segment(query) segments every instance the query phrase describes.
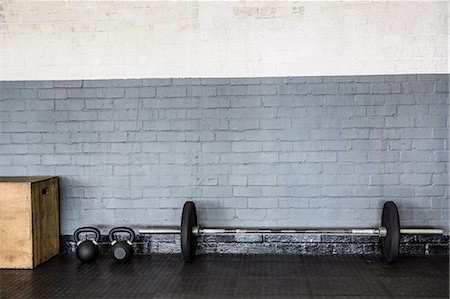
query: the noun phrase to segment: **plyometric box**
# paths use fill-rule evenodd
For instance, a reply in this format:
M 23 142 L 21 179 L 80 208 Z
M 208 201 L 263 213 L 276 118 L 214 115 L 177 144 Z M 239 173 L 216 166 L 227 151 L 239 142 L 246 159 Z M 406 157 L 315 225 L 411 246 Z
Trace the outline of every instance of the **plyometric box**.
M 57 177 L 0 177 L 0 268 L 19 269 L 31 269 L 44 262 L 59 253 L 59 190 Z

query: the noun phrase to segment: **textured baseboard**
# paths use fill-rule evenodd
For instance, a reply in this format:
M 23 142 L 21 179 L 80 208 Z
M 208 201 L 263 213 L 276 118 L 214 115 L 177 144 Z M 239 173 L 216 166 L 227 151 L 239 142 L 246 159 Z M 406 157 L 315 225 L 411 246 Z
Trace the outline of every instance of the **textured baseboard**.
M 379 238 L 374 236 L 350 235 L 331 235 L 309 234 L 275 235 L 253 234 L 245 235 L 212 235 L 199 237 L 198 242 L 197 252 L 201 254 L 301 254 L 309 255 L 334 254 L 358 254 L 377 255 L 381 254 L 381 242 Z M 408 255 L 449 255 L 449 236 L 433 235 L 401 235 L 400 253 Z M 166 235 L 140 235 L 134 243 L 136 254 L 152 254 L 156 253 L 165 254 L 180 252 L 180 235 L 168 234 Z M 73 236 L 65 235 L 60 237 L 62 251 L 73 253 L 75 248 Z M 106 236 L 102 236 L 100 244 L 102 252 L 108 252 L 109 244 Z

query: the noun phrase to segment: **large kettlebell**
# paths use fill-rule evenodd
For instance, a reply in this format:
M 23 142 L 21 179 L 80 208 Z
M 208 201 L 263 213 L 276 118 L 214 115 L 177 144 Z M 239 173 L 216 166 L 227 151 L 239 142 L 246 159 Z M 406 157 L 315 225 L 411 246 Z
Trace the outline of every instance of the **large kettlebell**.
M 74 233 L 74 238 L 76 242 L 76 254 L 79 260 L 83 262 L 92 262 L 97 258 L 99 254 L 99 249 L 98 244 L 101 235 L 99 229 L 92 227 L 82 227 L 77 229 Z M 81 242 L 79 236 L 81 233 L 91 233 L 95 234 L 95 239 L 93 240 L 86 239 Z
M 132 243 L 135 239 L 135 235 L 134 231 L 130 228 L 126 227 L 117 227 L 110 230 L 109 235 L 109 239 L 111 243 L 111 247 L 110 252 L 111 252 L 111 256 L 116 262 L 123 263 L 129 261 L 133 255 L 133 248 Z M 115 235 L 117 233 L 127 233 L 130 239 L 117 241 Z

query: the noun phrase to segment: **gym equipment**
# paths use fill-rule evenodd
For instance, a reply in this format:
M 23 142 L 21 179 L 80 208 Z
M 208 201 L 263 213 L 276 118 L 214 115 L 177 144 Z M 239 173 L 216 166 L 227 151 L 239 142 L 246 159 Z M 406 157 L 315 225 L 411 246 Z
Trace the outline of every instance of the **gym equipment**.
M 197 240 L 197 236 L 193 234 L 193 229 L 197 224 L 197 220 L 196 209 L 195 204 L 191 201 L 189 201 L 184 204 L 181 223 L 181 246 L 183 257 L 186 262 L 192 262 L 194 258 L 196 249 Z
M 400 223 L 398 209 L 395 203 L 391 201 L 386 202 L 383 207 L 381 223 L 381 227 L 377 228 L 273 228 L 206 228 L 197 226 L 197 221 L 196 208 L 193 202 L 189 201 L 184 204 L 182 214 L 181 227 L 153 227 L 139 230 L 140 233 L 147 234 L 181 234 L 181 248 L 184 260 L 187 262 L 192 262 L 195 256 L 197 236 L 202 235 L 227 234 L 343 234 L 362 235 L 377 236 L 381 238 L 385 260 L 389 263 L 393 263 L 397 260 L 400 240 L 400 234 L 444 234 L 443 230 L 434 228 L 400 228 Z
M 381 226 L 387 228 L 386 236 L 381 239 L 382 243 L 383 253 L 385 258 L 388 263 L 392 263 L 396 261 L 398 255 L 400 239 L 400 222 L 397 208 L 394 202 L 390 201 L 384 204 L 383 208 Z
M 133 255 L 133 248 L 132 244 L 135 238 L 135 233 L 131 228 L 125 227 L 117 227 L 112 229 L 111 229 L 108 235 L 111 243 L 111 248 L 110 250 L 111 256 L 116 262 L 123 263 L 129 261 Z M 129 235 L 129 239 L 125 240 L 116 240 L 115 233 L 126 233 Z
M 86 263 L 94 261 L 99 255 L 99 248 L 98 244 L 101 235 L 99 230 L 94 227 L 82 227 L 77 229 L 74 233 L 74 238 L 76 242 L 76 254 L 79 260 Z M 91 233 L 95 234 L 95 239 L 93 240 L 86 239 L 81 242 L 79 236 L 81 233 Z

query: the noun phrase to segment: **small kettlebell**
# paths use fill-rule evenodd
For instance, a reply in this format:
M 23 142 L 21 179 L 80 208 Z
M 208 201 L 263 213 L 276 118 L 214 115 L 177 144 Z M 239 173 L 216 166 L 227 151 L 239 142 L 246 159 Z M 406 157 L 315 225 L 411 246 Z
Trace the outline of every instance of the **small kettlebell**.
M 129 261 L 133 255 L 133 248 L 132 243 L 135 239 L 135 235 L 134 231 L 130 228 L 126 227 L 117 227 L 110 230 L 109 235 L 109 239 L 111 243 L 111 248 L 110 250 L 111 256 L 116 262 L 123 263 Z M 120 241 L 116 240 L 115 235 L 117 233 L 128 233 L 129 239 Z
M 99 255 L 99 248 L 98 244 L 101 235 L 99 229 L 92 227 L 82 227 L 77 229 L 74 233 L 74 238 L 76 242 L 76 254 L 79 260 L 86 263 L 94 261 Z M 86 239 L 81 242 L 79 236 L 82 233 L 95 233 L 95 239 L 93 240 Z

